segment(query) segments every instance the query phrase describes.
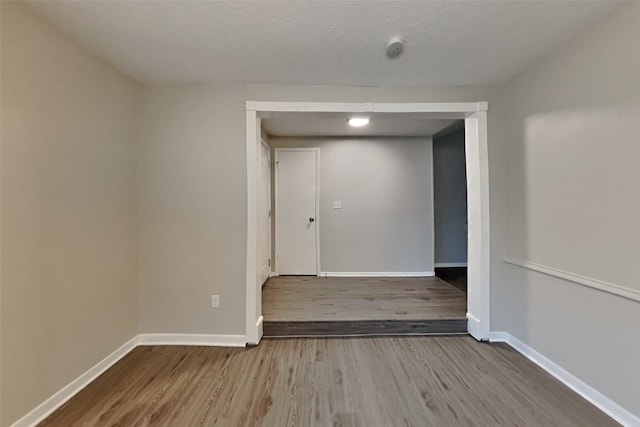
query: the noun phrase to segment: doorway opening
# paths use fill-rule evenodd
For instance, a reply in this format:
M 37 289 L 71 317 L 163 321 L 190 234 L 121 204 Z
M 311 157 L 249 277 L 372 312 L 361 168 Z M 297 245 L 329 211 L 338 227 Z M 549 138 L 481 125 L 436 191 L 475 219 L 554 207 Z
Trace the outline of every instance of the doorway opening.
M 468 228 L 467 211 L 467 193 L 465 147 L 465 133 L 463 120 L 457 122 L 433 135 L 434 224 L 434 249 L 434 270 L 437 277 L 466 293 L 467 289 L 467 232 Z
M 363 113 L 377 117 L 411 117 L 419 120 L 448 119 L 465 119 L 467 187 L 469 195 L 469 246 L 469 295 L 467 299 L 468 332 L 477 339 L 487 339 L 489 327 L 488 270 L 488 168 L 486 154 L 486 103 L 406 104 L 369 103 L 363 104 L 319 103 L 289 103 L 247 102 L 247 159 L 248 189 L 247 278 L 247 343 L 258 343 L 262 335 L 262 319 L 261 282 L 257 275 L 256 248 L 256 232 L 258 219 L 256 214 L 257 172 L 257 155 L 261 137 L 261 119 L 299 117 L 310 114 L 326 117 L 343 117 L 347 113 Z
M 368 126 L 355 129 L 348 125 L 349 114 L 339 118 L 321 118 L 314 115 L 278 119 L 262 119 L 262 129 L 274 152 L 275 197 L 274 216 L 275 224 L 274 275 L 262 289 L 262 310 L 265 337 L 334 335 L 407 335 L 443 333 L 458 334 L 467 332 L 466 293 L 434 276 L 434 153 L 436 149 L 432 135 L 457 124 L 462 120 L 422 120 L 373 116 Z M 465 194 L 463 147 L 462 171 L 458 170 Z

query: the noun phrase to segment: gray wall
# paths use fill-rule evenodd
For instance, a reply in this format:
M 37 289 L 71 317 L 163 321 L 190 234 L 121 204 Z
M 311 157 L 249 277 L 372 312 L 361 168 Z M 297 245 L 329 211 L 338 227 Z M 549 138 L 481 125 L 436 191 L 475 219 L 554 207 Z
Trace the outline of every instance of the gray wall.
M 638 269 L 640 262 L 640 194 L 638 189 L 640 149 L 640 57 L 637 53 L 637 42 L 640 38 L 640 3 L 632 2 L 616 8 L 608 18 L 591 27 L 587 32 L 567 42 L 503 88 L 508 109 L 503 125 L 506 138 L 508 229 L 507 258 L 538 264 L 640 292 Z M 628 410 L 640 417 L 640 328 L 640 304 L 636 301 L 508 264 L 505 280 L 495 284 L 496 300 L 492 300 L 494 330 L 506 330 Z
M 434 200 L 435 240 L 435 264 L 463 264 L 467 262 L 467 206 L 466 195 L 467 191 L 465 157 L 465 131 L 463 126 L 462 128 L 440 135 L 435 135 L 433 139 L 433 166 Z
M 200 85 L 149 86 L 143 90 L 140 102 L 140 130 L 138 174 L 140 333 L 180 333 L 245 334 L 246 216 L 246 146 L 245 101 L 315 101 L 362 102 L 374 100 L 381 102 L 453 102 L 487 100 L 491 103 L 494 88 L 373 88 L 261 85 L 206 84 Z M 491 140 L 492 184 L 499 188 L 502 168 L 502 153 L 497 139 Z M 500 190 L 491 208 L 495 210 L 496 230 L 492 240 L 492 254 L 498 257 L 500 241 Z M 210 294 L 221 295 L 221 306 L 217 310 L 210 307 Z
M 489 101 L 489 151 L 491 214 L 491 329 L 507 331 L 640 417 L 638 302 L 505 264 L 505 257 L 528 260 L 638 290 L 640 200 L 637 196 L 640 120 L 640 58 L 634 54 L 640 34 L 640 4 L 631 2 L 613 11 L 609 17 L 563 45 L 504 87 L 381 88 L 222 84 L 146 86 L 140 96 L 140 118 L 137 122 L 130 83 L 58 35 L 26 10 L 12 13 L 2 1 L 2 399 L 4 424 L 27 411 L 135 332 L 136 297 L 130 292 L 135 286 L 135 195 L 137 189 L 138 232 L 139 332 L 243 334 L 245 330 L 246 205 L 245 101 L 432 102 Z M 74 183 L 28 178 L 20 183 L 46 183 L 74 201 L 69 189 L 77 189 L 95 204 L 56 204 L 56 199 L 33 199 L 38 212 L 48 212 L 48 206 L 64 208 L 56 218 L 74 220 L 46 230 L 77 239 L 74 251 L 51 250 L 37 243 L 46 233 L 20 236 L 47 224 L 30 227 L 28 221 L 43 219 L 21 214 L 19 206 L 31 206 L 20 199 L 37 193 L 21 189 L 11 174 L 31 174 L 39 164 L 14 162 L 12 155 L 31 145 L 34 153 L 53 153 L 43 167 L 60 160 L 59 178 L 86 170 L 105 172 L 102 191 L 93 191 L 90 175 L 77 174 Z M 37 135 L 26 145 L 8 136 L 34 117 L 56 120 L 59 114 L 74 121 L 73 147 L 57 141 L 41 148 L 38 144 L 53 137 L 40 121 L 28 128 Z M 29 245 L 56 272 L 20 269 L 12 251 Z M 36 286 L 37 298 L 24 293 L 30 289 L 11 277 L 25 273 L 34 283 L 70 293 L 46 299 Z M 64 109 L 48 104 L 37 96 L 51 90 L 65 93 Z M 110 254 L 77 249 L 92 248 L 85 237 L 98 235 Z M 28 351 L 12 345 L 12 340 L 46 344 L 47 351 Z M 136 126 L 139 132 L 138 165 L 130 143 Z M 64 150 L 85 156 L 73 165 L 65 164 Z M 221 307 L 213 311 L 208 303 L 210 294 L 221 294 Z M 97 135 L 110 136 L 115 143 L 94 145 Z M 99 211 L 66 211 L 74 206 L 104 208 Z M 70 96 L 74 88 L 83 88 L 82 96 Z M 24 64 L 25 53 L 39 61 Z M 43 324 L 64 337 L 47 334 Z M 102 99 L 87 108 L 86 99 Z M 28 379 L 17 377 L 31 371 Z
M 637 302 L 506 264 L 505 258 L 520 258 L 638 290 L 640 200 L 637 196 L 640 120 L 640 58 L 634 54 L 640 34 L 640 3 L 624 4 L 607 18 L 569 41 L 504 87 L 384 88 L 222 84 L 149 86 L 142 90 L 138 123 L 128 82 L 64 41 L 64 53 L 54 46 L 62 41 L 49 30 L 32 33 L 31 12 L 11 13 L 2 2 L 2 249 L 2 404 L 19 383 L 21 396 L 12 396 L 10 415 L 3 414 L 4 423 L 22 414 L 135 332 L 136 297 L 130 291 L 135 272 L 135 204 L 137 189 L 138 233 L 139 332 L 244 334 L 245 325 L 246 205 L 245 101 L 431 102 L 488 101 L 491 232 L 491 330 L 507 331 L 640 417 L 637 386 L 640 382 Z M 55 160 L 64 161 L 64 149 L 87 155 L 80 164 L 89 170 L 110 171 L 103 183 L 108 192 L 88 191 L 92 181 L 80 174 L 73 187 L 61 184 L 58 195 L 72 188 L 80 189 L 104 211 L 61 211 L 61 218 L 73 218 L 65 237 L 78 238 L 78 248 L 89 247 L 86 236 L 98 235 L 109 242 L 110 253 L 104 256 L 88 251 L 75 251 L 79 258 L 67 259 L 69 251 L 46 252 L 36 241 L 44 235 L 32 233 L 26 242 L 19 233 L 30 230 L 28 222 L 39 218 L 20 214 L 20 197 L 37 194 L 17 187 L 10 174 L 32 173 L 36 165 L 28 161 L 23 169 L 9 154 L 26 146 L 8 137 L 16 123 L 29 123 L 27 114 L 15 121 L 10 105 L 13 101 L 32 117 L 83 117 L 100 115 L 89 129 L 70 127 L 81 132 L 72 140 L 84 142 L 73 149 L 59 141 L 40 148 L 37 143 L 52 137 L 31 139 L 35 153 L 51 149 Z M 60 286 L 46 288 L 69 290 L 74 312 L 60 300 L 33 298 L 10 275 L 31 272 L 35 285 L 59 280 Z M 83 269 L 55 268 L 56 275 L 18 269 L 8 248 L 24 248 L 29 243 L 47 263 L 78 266 Z M 64 91 L 70 112 L 43 102 L 36 95 L 55 89 Z M 9 344 L 27 336 L 31 342 L 47 343 L 47 352 L 28 352 Z M 99 155 L 92 153 L 96 135 L 117 135 L 117 143 L 100 145 Z M 57 333 L 68 333 L 68 326 L 84 329 L 53 341 L 41 325 L 45 324 Z M 130 151 L 130 138 L 137 124 L 139 144 L 136 187 L 136 153 Z M 77 85 L 96 72 L 112 83 Z M 213 311 L 208 303 L 210 294 L 221 294 L 221 307 Z M 33 48 L 41 50 L 28 56 L 48 63 L 23 63 L 20 59 Z M 72 165 L 61 163 L 59 174 L 80 172 Z M 16 379 L 31 366 L 39 366 L 26 381 Z M 107 220 L 93 230 L 73 228 L 92 225 L 97 217 Z M 89 322 L 78 322 L 74 313 L 90 313 Z M 68 90 L 84 87 L 83 96 L 70 97 Z M 101 103 L 86 108 L 86 99 L 101 98 Z M 58 183 L 32 178 L 22 183 Z M 46 384 L 39 371 L 56 377 Z M 104 259 L 114 262 L 104 276 Z M 78 336 L 83 338 L 81 349 L 76 346 Z M 105 149 L 111 167 L 105 168 Z M 41 130 L 39 121 L 29 132 Z M 12 218 L 21 226 L 10 228 Z
M 269 141 L 273 147 L 320 147 L 320 232 L 321 272 L 365 272 L 416 273 L 433 272 L 432 189 L 432 169 L 431 138 L 273 138 Z M 342 209 L 332 209 L 335 200 L 342 201 Z
M 1 6 L 1 87 L 1 177 L 2 258 L 1 279 L 1 354 L 2 426 L 8 426 L 107 356 L 137 334 L 138 302 L 137 298 L 136 161 L 136 84 L 107 64 L 77 46 L 20 3 L 2 1 Z

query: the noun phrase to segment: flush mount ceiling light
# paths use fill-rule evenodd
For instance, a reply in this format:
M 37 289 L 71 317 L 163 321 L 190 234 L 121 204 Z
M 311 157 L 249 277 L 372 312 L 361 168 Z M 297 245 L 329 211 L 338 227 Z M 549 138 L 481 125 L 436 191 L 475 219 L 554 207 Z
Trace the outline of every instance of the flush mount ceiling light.
M 360 127 L 365 126 L 370 123 L 370 119 L 368 118 L 351 118 L 347 120 L 348 124 L 353 127 Z

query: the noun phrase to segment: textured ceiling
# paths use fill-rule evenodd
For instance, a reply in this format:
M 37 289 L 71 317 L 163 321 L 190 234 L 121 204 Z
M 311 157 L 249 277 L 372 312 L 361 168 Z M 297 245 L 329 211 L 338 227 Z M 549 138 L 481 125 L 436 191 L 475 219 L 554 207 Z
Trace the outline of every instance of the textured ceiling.
M 383 115 L 373 116 L 369 125 L 357 128 L 348 125 L 346 116 L 338 118 L 321 118 L 316 115 L 308 114 L 289 118 L 275 119 L 262 119 L 262 126 L 271 136 L 430 136 L 457 124 L 462 120 L 442 119 L 416 119 L 397 117 L 387 117 Z
M 49 1 L 29 1 L 33 7 L 67 34 L 127 74 L 143 82 L 202 82 L 209 81 L 294 84 L 404 86 L 501 84 L 565 39 L 575 34 L 612 8 L 614 2 L 548 1 L 238 1 Z M 397 59 L 389 60 L 385 55 L 386 41 L 393 35 L 403 36 L 406 51 Z

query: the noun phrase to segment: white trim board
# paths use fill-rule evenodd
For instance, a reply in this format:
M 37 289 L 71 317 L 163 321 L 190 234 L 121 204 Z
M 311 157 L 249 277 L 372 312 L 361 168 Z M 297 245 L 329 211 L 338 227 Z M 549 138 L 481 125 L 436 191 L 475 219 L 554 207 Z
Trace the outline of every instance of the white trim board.
M 427 103 L 389 103 L 367 102 L 346 103 L 330 102 L 298 102 L 266 101 L 246 101 L 246 110 L 250 111 L 270 113 L 322 112 L 351 113 L 367 112 L 390 113 L 459 113 L 463 119 L 469 112 L 484 112 L 488 111 L 488 102 L 461 102 Z M 264 114 L 265 117 L 270 114 Z
M 434 262 L 434 268 L 450 268 L 467 267 L 467 262 L 446 262 L 440 263 L 436 262 L 435 264 Z
M 434 156 L 433 147 L 434 149 L 434 143 L 433 136 L 430 136 L 428 145 L 429 149 L 429 156 L 431 160 L 430 165 L 430 205 L 431 225 L 430 229 L 431 233 L 431 243 L 430 247 L 431 251 L 431 258 L 430 260 L 433 266 L 433 270 L 435 270 L 436 242 L 435 235 L 436 235 L 435 226 L 435 179 Z M 432 275 L 435 276 L 435 271 Z
M 138 335 L 125 343 L 92 367 L 55 393 L 35 408 L 11 425 L 11 427 L 28 427 L 35 426 L 74 396 L 93 381 L 100 375 L 116 363 L 131 351 L 138 345 Z
M 640 426 L 640 417 L 636 416 L 619 405 L 560 366 L 517 338 L 506 332 L 492 331 L 490 334 L 490 342 L 503 342 L 509 345 L 585 399 L 615 420 L 625 426 Z
M 247 343 L 245 335 L 219 335 L 197 334 L 139 334 L 132 338 L 106 357 L 41 403 L 35 408 L 13 423 L 10 427 L 34 427 L 92 382 L 99 376 L 138 346 L 153 345 L 179 345 L 200 346 L 245 347 Z
M 321 272 L 318 276 L 327 277 L 430 277 L 435 275 L 434 271 L 424 271 L 422 272 Z
M 265 284 L 272 275 L 272 268 L 274 255 L 273 252 L 273 224 L 272 191 L 273 163 L 271 159 L 272 151 L 270 146 L 262 135 L 261 140 L 260 163 L 262 166 L 262 149 L 266 148 L 267 154 L 268 183 L 266 193 L 266 198 L 268 202 L 267 212 L 261 211 L 262 215 L 266 214 L 266 218 L 268 218 L 267 237 L 266 241 L 268 252 L 267 265 L 268 269 L 266 277 L 262 282 L 261 287 Z M 260 269 L 257 273 L 262 281 L 262 274 L 264 270 Z M 261 195 L 262 191 L 262 186 L 258 186 L 258 191 Z M 257 240 L 262 241 L 258 237 L 257 235 Z M 261 220 L 266 219 L 263 216 Z
M 638 302 L 640 302 L 640 291 L 630 288 L 608 282 L 580 275 L 528 261 L 510 260 L 504 260 L 505 263 L 523 268 L 557 278 L 561 279 L 605 292 Z
M 258 222 L 257 203 L 259 159 L 258 155 L 262 138 L 261 119 L 255 111 L 246 110 L 246 132 L 247 136 L 246 159 L 247 189 L 247 232 L 246 236 L 247 242 L 246 276 L 245 313 L 245 333 L 248 343 L 256 344 L 260 342 L 259 329 L 256 323 L 258 318 L 261 314 L 261 287 L 257 275 L 258 243 Z
M 480 321 L 474 316 L 468 312 L 466 313 L 467 323 L 467 329 L 470 335 L 476 337 L 474 336 L 480 335 Z M 482 340 L 486 340 L 488 339 L 484 339 Z
M 487 104 L 478 103 L 479 110 L 465 118 L 465 162 L 467 186 L 467 222 L 468 226 L 467 241 L 467 312 L 477 320 L 477 329 L 469 328 L 469 332 L 476 340 L 485 340 L 489 339 L 491 314 L 490 285 L 490 239 L 491 241 L 489 203 L 489 178 L 487 116 L 487 110 L 479 111 Z
M 261 118 L 284 118 L 302 114 L 311 114 L 323 116 L 344 117 L 349 114 L 367 112 L 379 114 L 389 113 L 398 114 L 418 120 L 434 118 L 465 119 L 465 143 L 468 207 L 467 211 L 469 228 L 468 237 L 468 269 L 467 310 L 477 321 L 476 328 L 468 330 L 477 341 L 489 339 L 490 327 L 490 214 L 487 116 L 488 106 L 487 102 L 413 103 L 399 102 L 393 103 L 365 102 L 290 102 L 246 101 L 246 107 L 247 215 L 246 276 L 245 334 L 249 343 L 258 343 L 260 339 L 257 319 L 262 315 L 259 295 L 261 288 L 256 279 L 257 251 L 257 213 L 256 209 L 258 164 L 257 159 L 261 135 Z
M 245 347 L 247 343 L 245 335 L 222 335 L 200 334 L 140 334 L 138 337 L 138 345 L 175 345 L 198 346 L 210 346 L 233 347 Z
M 258 336 L 260 341 L 262 339 L 263 335 L 263 328 L 264 318 L 261 314 L 256 321 L 256 328 L 258 332 Z M 247 344 L 251 344 L 255 345 L 259 344 L 259 341 L 257 342 L 251 342 L 247 341 Z

